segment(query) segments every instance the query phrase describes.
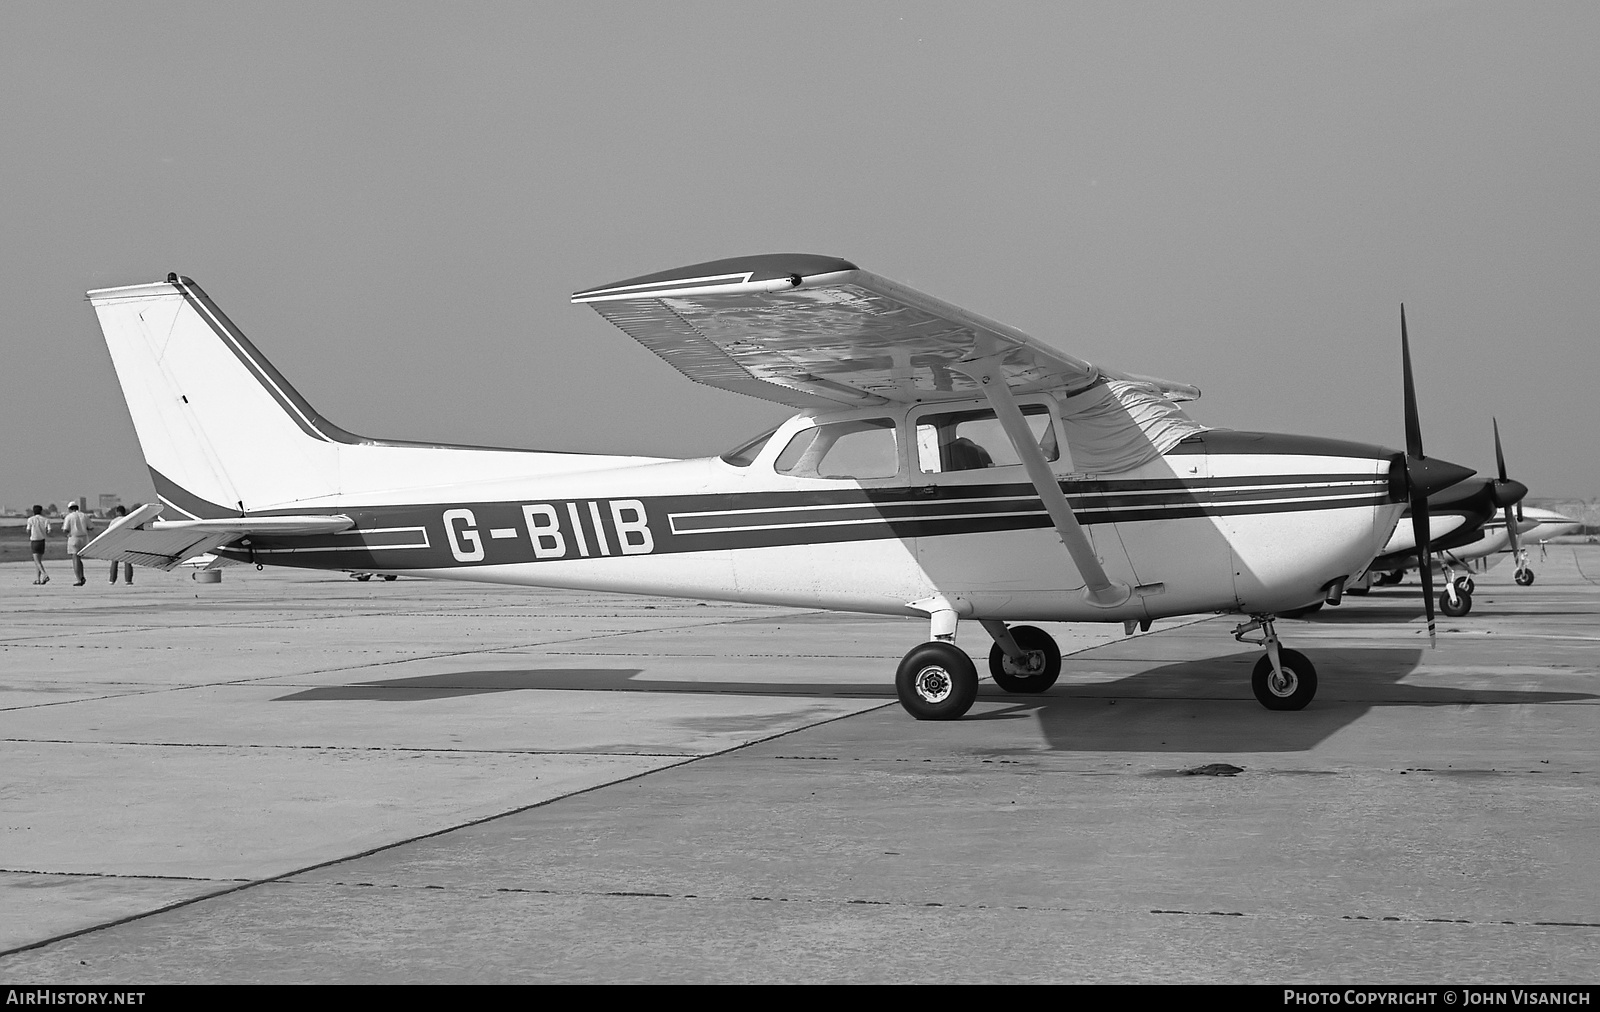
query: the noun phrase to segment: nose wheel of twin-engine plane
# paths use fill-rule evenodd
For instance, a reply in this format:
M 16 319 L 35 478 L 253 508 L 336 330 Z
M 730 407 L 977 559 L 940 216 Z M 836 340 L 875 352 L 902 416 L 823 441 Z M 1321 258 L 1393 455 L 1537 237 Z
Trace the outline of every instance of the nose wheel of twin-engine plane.
M 1449 591 L 1439 594 L 1439 609 L 1445 615 L 1451 617 L 1460 617 L 1470 613 L 1472 606 L 1472 594 L 1457 588 L 1457 592 L 1453 596 Z
M 1520 586 L 1529 586 L 1533 584 L 1535 580 L 1535 574 L 1531 569 L 1525 568 L 1517 571 L 1514 577 L 1515 583 Z
M 911 650 L 902 660 L 897 671 L 896 682 L 897 695 L 903 707 L 918 720 L 955 720 L 965 714 L 976 698 L 978 679 L 975 666 L 966 653 L 948 641 L 928 641 Z

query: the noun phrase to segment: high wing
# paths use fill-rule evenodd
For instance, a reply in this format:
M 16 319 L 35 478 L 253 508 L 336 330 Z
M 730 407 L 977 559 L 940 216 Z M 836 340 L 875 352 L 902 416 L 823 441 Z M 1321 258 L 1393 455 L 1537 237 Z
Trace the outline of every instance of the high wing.
M 1074 467 L 1087 472 L 1122 472 L 1151 461 L 1199 429 L 1172 401 L 1199 397 L 1199 390 L 1182 384 L 1109 372 L 1033 339 L 1022 332 L 865 271 L 839 258 L 800 254 L 777 254 L 715 261 L 618 282 L 574 294 L 572 302 L 586 304 L 695 381 L 806 409 L 857 407 L 985 397 L 990 403 L 1085 583 L 1087 600 L 1108 609 L 1126 601 L 1133 590 L 1108 576 L 1019 411 L 1016 394 L 1048 390 L 1059 398 Z
M 305 516 L 251 517 L 199 520 L 161 521 L 162 503 L 143 505 L 113 524 L 78 553 L 82 558 L 127 562 L 169 571 L 191 558 L 254 535 L 281 537 L 336 533 L 354 527 L 354 521 L 348 516 Z
M 587 305 L 697 382 L 805 409 L 850 407 L 974 397 L 982 393 L 975 381 L 954 367 L 965 360 L 1000 355 L 1007 386 L 1017 393 L 1041 390 L 1079 392 L 1104 379 L 1172 401 L 1195 400 L 1201 392 L 1193 386 L 1103 369 L 1043 343 L 1019 331 L 861 269 L 843 259 L 805 254 L 773 254 L 715 261 L 639 277 L 575 293 L 571 301 Z

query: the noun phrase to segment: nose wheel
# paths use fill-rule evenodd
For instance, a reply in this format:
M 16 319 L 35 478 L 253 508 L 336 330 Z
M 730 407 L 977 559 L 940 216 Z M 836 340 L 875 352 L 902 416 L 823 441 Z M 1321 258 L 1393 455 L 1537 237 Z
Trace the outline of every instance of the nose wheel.
M 1451 617 L 1460 617 L 1470 613 L 1472 606 L 1472 595 L 1467 591 L 1457 589 L 1455 594 L 1448 590 L 1439 596 L 1439 610 L 1445 615 Z
M 1529 586 L 1533 584 L 1535 579 L 1535 574 L 1530 568 L 1521 568 L 1515 574 L 1514 579 L 1517 585 L 1522 586 Z
M 1279 670 L 1275 671 L 1270 657 L 1264 656 L 1257 661 L 1252 674 L 1252 688 L 1257 699 L 1265 707 L 1272 710 L 1298 710 L 1304 708 L 1314 697 L 1317 686 L 1316 671 L 1304 654 L 1288 648 L 1279 648 Z
M 1252 677 L 1252 689 L 1259 702 L 1268 709 L 1282 711 L 1303 709 L 1314 698 L 1317 688 L 1317 675 L 1314 667 L 1304 654 L 1281 646 L 1275 632 L 1273 615 L 1255 615 L 1251 622 L 1240 625 L 1233 631 L 1237 641 L 1264 646 L 1266 653 L 1254 666 Z M 1260 640 L 1246 638 L 1246 634 L 1259 629 L 1264 634 Z

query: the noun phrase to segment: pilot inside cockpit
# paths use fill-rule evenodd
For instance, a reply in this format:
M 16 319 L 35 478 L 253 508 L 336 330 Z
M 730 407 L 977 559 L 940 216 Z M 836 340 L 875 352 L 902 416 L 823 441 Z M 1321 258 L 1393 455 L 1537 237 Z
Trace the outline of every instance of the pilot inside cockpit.
M 992 410 L 982 408 L 925 414 L 915 421 L 920 469 L 925 473 L 969 471 L 1011 466 L 1021 463 L 1008 437 Z M 1051 422 L 1048 408 L 1043 405 L 1029 404 L 1022 406 L 1022 412 L 1047 461 L 1056 461 L 1060 455 L 1055 429 Z
M 982 446 L 969 437 L 963 435 L 953 440 L 946 445 L 944 454 L 947 470 L 952 471 L 988 468 L 993 466 L 993 456 Z

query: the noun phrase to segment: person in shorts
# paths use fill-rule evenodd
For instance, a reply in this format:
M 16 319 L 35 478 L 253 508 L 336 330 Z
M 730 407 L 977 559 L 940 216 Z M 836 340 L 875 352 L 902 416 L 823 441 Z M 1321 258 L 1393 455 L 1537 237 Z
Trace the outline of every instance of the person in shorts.
M 49 521 L 43 514 L 43 507 L 35 504 L 32 508 L 32 514 L 27 519 L 26 525 L 33 558 L 36 568 L 36 578 L 33 585 L 41 585 L 49 582 L 49 577 L 45 570 L 43 562 L 49 530 Z

